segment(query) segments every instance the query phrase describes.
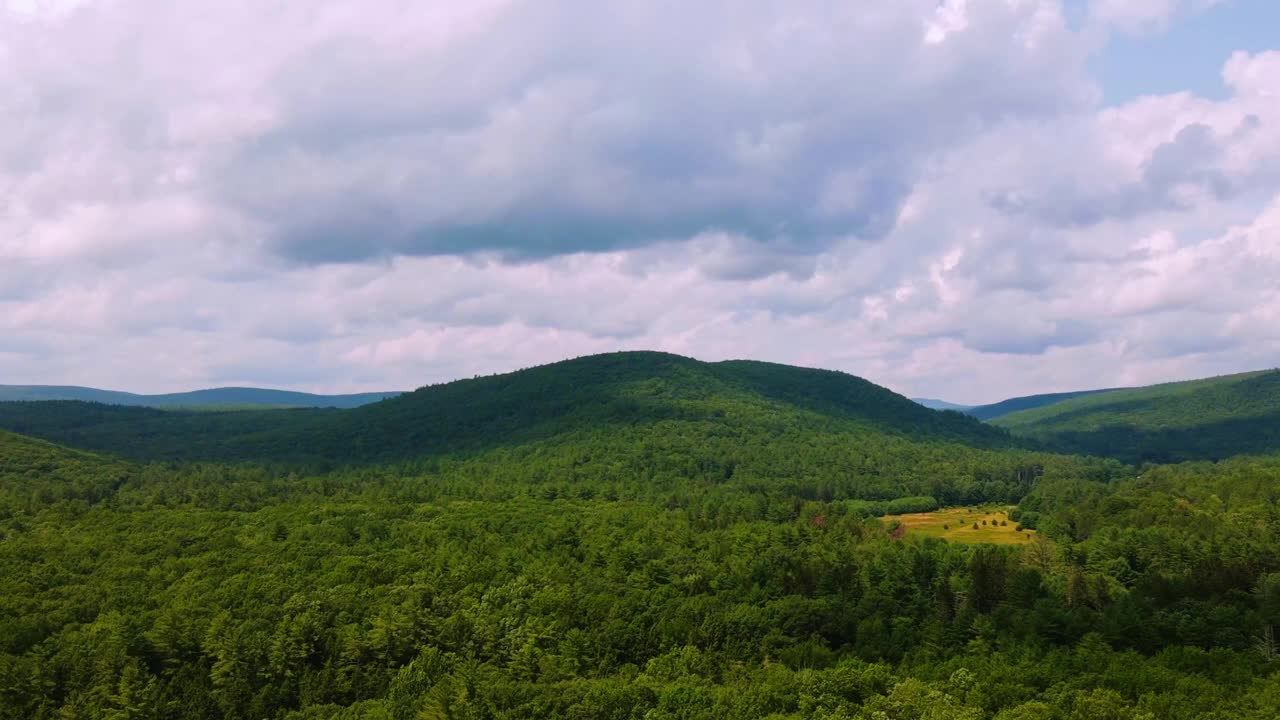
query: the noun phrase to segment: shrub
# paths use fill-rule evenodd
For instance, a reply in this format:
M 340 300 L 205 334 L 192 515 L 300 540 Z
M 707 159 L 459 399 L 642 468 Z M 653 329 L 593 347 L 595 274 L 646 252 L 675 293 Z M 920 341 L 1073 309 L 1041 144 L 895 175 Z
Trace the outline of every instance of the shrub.
M 1020 521 L 1021 526 L 1028 529 L 1036 529 L 1040 518 L 1040 514 L 1036 512 L 1025 512 L 1021 514 Z
M 914 513 L 932 512 L 938 510 L 940 505 L 934 497 L 928 496 L 915 496 L 895 499 L 888 502 L 886 514 L 892 515 Z

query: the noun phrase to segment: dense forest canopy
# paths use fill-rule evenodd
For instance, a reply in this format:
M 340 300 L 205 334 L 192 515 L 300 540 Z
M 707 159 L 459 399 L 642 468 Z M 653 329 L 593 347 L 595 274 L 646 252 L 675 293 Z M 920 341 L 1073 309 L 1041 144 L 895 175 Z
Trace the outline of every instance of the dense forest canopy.
M 78 403 L 0 405 L 2 424 L 100 453 L 0 431 L 0 718 L 876 718 L 1122 719 L 1275 718 L 1280 699 L 1280 457 L 1264 455 L 1170 465 L 1127 465 L 1114 459 L 1047 453 L 957 413 L 932 411 L 852 376 L 751 362 L 707 363 L 648 353 L 608 355 L 433 387 L 357 410 L 185 413 Z M 900 531 L 895 513 L 1015 504 L 1009 518 L 1030 538 L 1019 545 L 948 542 Z

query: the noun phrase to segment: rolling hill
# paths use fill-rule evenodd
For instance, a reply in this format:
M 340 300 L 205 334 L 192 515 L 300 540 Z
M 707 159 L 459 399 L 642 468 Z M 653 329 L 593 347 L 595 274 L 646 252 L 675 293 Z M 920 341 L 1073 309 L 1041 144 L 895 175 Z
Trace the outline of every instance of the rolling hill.
M 336 395 L 323 395 L 281 390 L 244 387 L 226 387 L 167 394 L 146 395 L 76 386 L 20 385 L 0 385 L 0 401 L 37 401 L 70 400 L 127 406 L 170 407 L 320 407 L 353 408 L 400 395 L 402 392 L 382 392 Z
M 1094 390 L 1042 394 L 1012 398 L 991 404 L 964 408 L 963 412 L 981 420 L 987 421 L 1013 413 L 1047 406 L 1075 398 L 1102 393 L 1112 392 L 1116 389 L 1100 389 Z
M 109 460 L 88 452 L 62 447 L 46 441 L 0 430 L 0 480 L 11 481 L 20 473 L 24 475 L 56 475 L 86 471 L 98 471 L 104 465 L 110 464 Z
M 643 442 L 657 438 L 770 438 L 798 431 L 889 436 L 905 440 L 958 443 L 986 449 L 1014 445 L 1008 433 L 963 415 L 932 411 L 886 389 L 844 373 L 748 361 L 708 363 L 665 353 L 630 352 L 590 356 L 504 374 L 430 386 L 374 404 L 346 410 L 305 409 L 228 412 L 182 412 L 75 402 L 0 403 L 0 427 L 68 445 L 147 459 L 323 460 L 336 463 L 397 461 L 435 455 L 470 453 L 555 439 L 591 437 L 596 441 L 618 444 L 624 437 Z
M 32 484 L 40 486 L 42 490 L 27 498 L 28 502 L 49 503 L 65 500 L 77 500 L 95 502 L 110 496 L 128 475 L 128 468 L 123 462 L 82 451 L 63 447 L 38 439 L 0 431 L 0 485 L 6 492 L 0 495 L 0 517 L 6 517 L 21 509 L 12 501 L 15 496 L 28 492 Z
M 1040 441 L 1060 451 L 1109 456 L 1132 462 L 1173 462 L 1198 459 L 1216 460 L 1240 454 L 1261 454 L 1280 450 L 1280 370 L 1268 370 L 1091 394 L 1000 416 L 991 422 L 1016 434 Z

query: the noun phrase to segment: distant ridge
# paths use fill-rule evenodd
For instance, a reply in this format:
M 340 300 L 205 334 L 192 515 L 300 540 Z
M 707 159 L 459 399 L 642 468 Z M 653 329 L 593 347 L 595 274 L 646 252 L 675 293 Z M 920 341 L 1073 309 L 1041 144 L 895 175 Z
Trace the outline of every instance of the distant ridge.
M 1032 395 L 1007 399 L 999 402 L 986 405 L 969 407 L 962 410 L 967 414 L 984 421 L 991 420 L 1011 413 L 1038 408 L 1069 400 L 1074 398 L 1126 389 L 1125 388 L 1101 389 Z
M 1268 454 L 1280 451 L 1280 370 L 1268 370 L 1088 394 L 1000 416 L 991 423 L 1060 451 L 1112 457 L 1131 462 L 1177 462 L 1189 460 L 1218 460 L 1241 454 Z
M 949 410 L 962 412 L 966 412 L 972 407 L 930 398 L 910 398 L 915 402 L 930 409 L 937 410 Z
M 245 387 L 225 387 L 178 393 L 147 395 L 77 386 L 27 385 L 0 385 L 0 401 L 37 401 L 74 400 L 116 405 L 164 408 L 168 407 L 237 406 L 273 407 L 354 408 L 404 394 L 401 392 L 380 392 L 334 395 L 324 395 L 282 390 Z

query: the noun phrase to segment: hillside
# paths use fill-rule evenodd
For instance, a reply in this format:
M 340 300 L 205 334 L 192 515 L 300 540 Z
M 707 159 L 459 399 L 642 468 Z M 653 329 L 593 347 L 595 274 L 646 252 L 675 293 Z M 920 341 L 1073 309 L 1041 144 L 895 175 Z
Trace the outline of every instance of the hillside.
M 38 439 L 0 430 L 0 482 L 10 483 L 20 476 L 30 475 L 51 476 L 73 475 L 98 471 L 105 465 L 114 464 L 109 460 L 87 452 L 63 447 Z
M 39 401 L 70 400 L 128 406 L 161 407 L 249 407 L 253 406 L 274 407 L 325 407 L 348 408 L 358 407 L 402 394 L 398 392 L 383 392 L 335 395 L 323 395 L 281 390 L 244 387 L 225 387 L 178 393 L 146 395 L 76 386 L 20 385 L 0 385 L 0 401 Z
M 16 512 L 28 504 L 47 504 L 63 500 L 77 499 L 92 502 L 108 497 L 127 475 L 127 468 L 123 463 L 86 452 L 58 446 L 42 440 L 0 431 L 0 485 L 5 491 L 0 497 L 0 517 Z M 34 487 L 40 488 L 32 493 Z
M 0 429 L 47 440 L 61 445 L 140 460 L 251 460 L 241 447 L 264 436 L 282 439 L 278 457 L 268 457 L 268 450 L 253 456 L 255 460 L 299 460 L 300 453 L 288 450 L 286 446 L 296 448 L 313 429 L 341 410 L 312 408 L 227 410 L 182 408 L 173 410 L 69 400 L 0 402 Z
M 963 412 L 980 420 L 987 421 L 1013 413 L 1047 406 L 1075 398 L 1102 393 L 1114 392 L 1114 389 L 1092 390 L 1042 394 L 1012 398 L 991 404 L 964 408 Z
M 1216 460 L 1240 454 L 1259 454 L 1280 451 L 1280 371 L 1270 370 L 1106 392 L 1068 399 L 1042 407 L 1016 412 L 996 418 L 993 423 L 1019 435 L 1039 440 L 1059 450 L 1109 456 L 1132 462 L 1171 462 L 1200 459 Z
M 408 460 L 433 455 L 470 453 L 565 437 L 597 436 L 612 444 L 625 437 L 667 436 L 678 427 L 678 436 L 738 438 L 737 442 L 801 431 L 889 436 L 914 441 L 954 442 L 976 447 L 995 448 L 1013 445 L 1007 433 L 957 413 L 934 412 L 879 386 L 843 373 L 747 361 L 707 363 L 664 353 L 636 352 L 591 356 L 509 373 L 430 386 L 368 406 L 346 410 L 283 410 L 225 413 L 191 413 L 79 403 L 0 403 L 0 427 L 74 446 L 150 459 L 322 460 L 331 462 Z

